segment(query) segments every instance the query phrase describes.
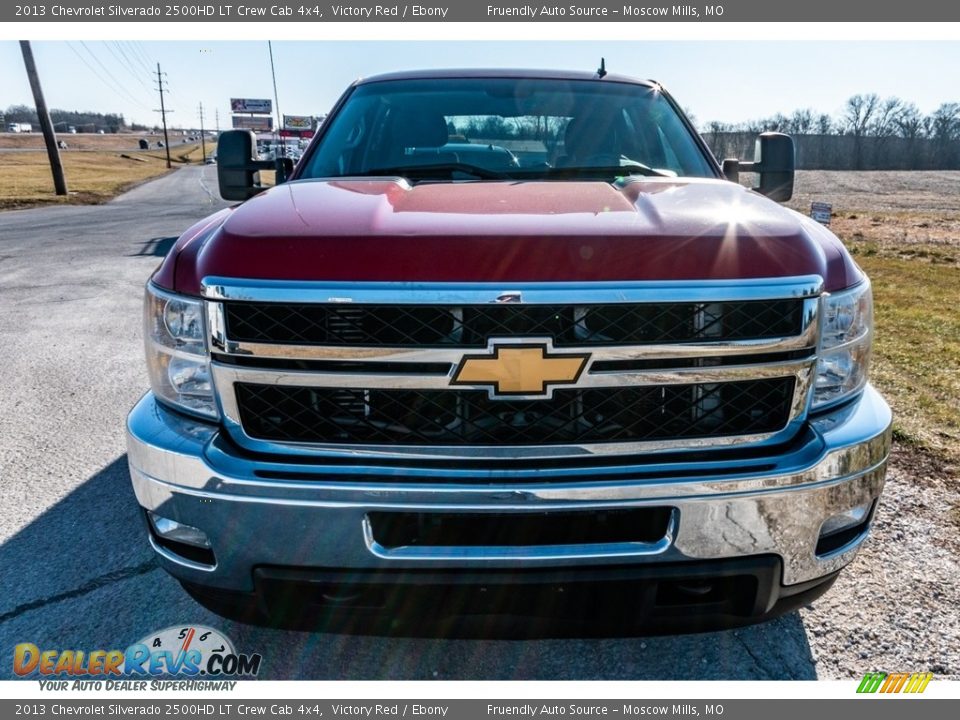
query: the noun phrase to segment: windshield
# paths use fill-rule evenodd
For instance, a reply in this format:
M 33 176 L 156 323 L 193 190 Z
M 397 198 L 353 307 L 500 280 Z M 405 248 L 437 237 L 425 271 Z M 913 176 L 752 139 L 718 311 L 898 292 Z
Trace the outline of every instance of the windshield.
M 656 89 L 641 85 L 593 80 L 579 80 L 462 78 L 458 79 L 423 79 L 377 82 L 357 86 L 331 123 L 298 178 L 400 175 L 412 180 L 605 178 L 633 175 L 716 177 L 707 159 L 670 102 Z

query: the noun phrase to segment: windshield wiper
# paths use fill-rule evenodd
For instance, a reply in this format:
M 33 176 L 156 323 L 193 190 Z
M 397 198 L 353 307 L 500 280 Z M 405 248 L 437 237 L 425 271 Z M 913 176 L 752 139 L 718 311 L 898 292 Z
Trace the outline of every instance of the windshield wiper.
M 470 175 L 480 179 L 510 179 L 511 175 L 466 163 L 443 163 L 404 165 L 399 166 L 374 168 L 359 174 L 365 176 L 394 176 L 413 177 L 418 179 L 440 175 L 452 178 L 454 172 L 458 172 Z
M 578 177 L 609 176 L 620 177 L 634 175 L 638 175 L 654 177 L 670 177 L 669 174 L 640 163 L 633 162 L 621 165 L 579 166 L 572 167 L 554 168 L 544 171 L 548 176 L 557 177 Z

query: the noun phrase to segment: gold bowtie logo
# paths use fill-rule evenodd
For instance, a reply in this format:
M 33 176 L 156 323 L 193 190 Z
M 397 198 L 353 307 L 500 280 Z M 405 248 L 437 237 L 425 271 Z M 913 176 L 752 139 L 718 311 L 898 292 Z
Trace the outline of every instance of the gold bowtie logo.
M 550 342 L 531 344 L 497 344 L 493 342 L 492 354 L 464 356 L 454 375 L 452 385 L 482 385 L 491 386 L 490 397 L 529 396 L 550 397 L 552 385 L 576 383 L 589 358 L 589 354 L 551 354 L 552 346 Z

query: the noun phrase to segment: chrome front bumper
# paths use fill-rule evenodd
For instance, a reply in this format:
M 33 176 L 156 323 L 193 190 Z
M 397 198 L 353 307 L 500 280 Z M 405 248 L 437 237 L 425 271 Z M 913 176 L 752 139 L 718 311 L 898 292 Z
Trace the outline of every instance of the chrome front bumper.
M 216 426 L 169 411 L 147 393 L 128 417 L 128 460 L 139 505 L 164 517 L 205 531 L 217 561 L 209 566 L 179 556 L 150 539 L 164 567 L 182 581 L 226 590 L 252 592 L 254 568 L 266 566 L 338 569 L 454 568 L 458 569 L 628 565 L 737 558 L 775 554 L 783 561 L 782 585 L 795 585 L 827 576 L 849 563 L 866 537 L 867 527 L 843 546 L 818 557 L 815 551 L 823 522 L 834 515 L 877 500 L 882 490 L 891 438 L 890 408 L 870 385 L 856 402 L 809 421 L 795 442 L 779 451 L 767 449 L 762 457 L 728 451 L 724 460 L 705 452 L 692 459 L 673 456 L 629 458 L 616 467 L 561 465 L 548 468 L 485 469 L 396 466 L 358 455 L 356 464 L 324 465 L 320 458 L 306 462 L 246 455 L 229 443 Z M 673 508 L 669 530 L 660 542 L 504 547 L 381 547 L 371 534 L 367 514 L 373 511 L 530 513 L 554 510 L 608 510 L 647 506 Z

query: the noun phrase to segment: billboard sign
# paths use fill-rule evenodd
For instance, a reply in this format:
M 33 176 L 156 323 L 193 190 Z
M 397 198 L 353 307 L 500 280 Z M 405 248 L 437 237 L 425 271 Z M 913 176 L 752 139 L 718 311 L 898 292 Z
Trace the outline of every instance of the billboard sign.
M 273 130 L 273 118 L 270 116 L 238 116 L 236 115 L 232 117 L 232 125 L 234 129 L 242 129 L 265 132 Z
M 314 126 L 314 121 L 312 116 L 289 115 L 283 115 L 283 125 L 284 129 L 301 131 L 306 130 L 312 130 Z
M 238 98 L 231 98 L 230 102 L 232 112 L 237 113 L 272 114 L 272 101 L 268 99 Z
M 278 132 L 280 137 L 289 138 L 311 139 L 315 134 L 313 130 L 305 130 L 299 131 L 282 129 Z

